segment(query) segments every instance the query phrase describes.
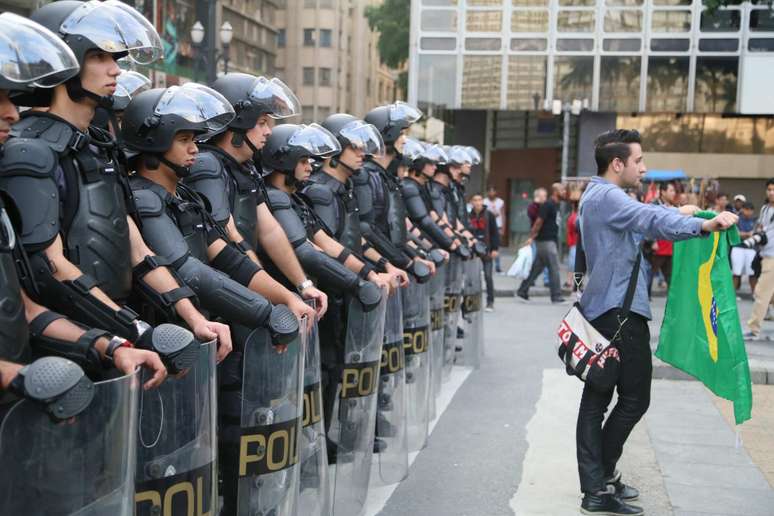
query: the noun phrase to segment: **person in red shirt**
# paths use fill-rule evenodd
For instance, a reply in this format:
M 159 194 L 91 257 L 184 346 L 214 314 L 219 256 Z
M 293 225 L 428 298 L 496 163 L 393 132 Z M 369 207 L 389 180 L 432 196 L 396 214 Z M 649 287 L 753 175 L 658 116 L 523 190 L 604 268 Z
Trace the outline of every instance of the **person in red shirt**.
M 648 289 L 649 295 L 651 295 L 653 279 L 660 270 L 668 287 L 671 279 L 673 248 L 673 242 L 665 240 L 658 240 L 651 243 L 652 256 L 650 256 L 651 268 L 651 276 Z M 659 184 L 659 197 L 652 203 L 667 206 L 675 206 L 676 194 L 676 190 L 674 184 L 668 182 Z

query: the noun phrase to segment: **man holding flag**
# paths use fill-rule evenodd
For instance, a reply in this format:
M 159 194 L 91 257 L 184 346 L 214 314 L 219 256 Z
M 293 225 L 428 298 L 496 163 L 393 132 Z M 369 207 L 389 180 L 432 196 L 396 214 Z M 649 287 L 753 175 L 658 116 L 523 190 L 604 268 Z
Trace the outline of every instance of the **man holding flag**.
M 692 216 L 699 210 L 694 205 L 676 208 L 640 203 L 627 195 L 623 189 L 638 187 L 646 171 L 639 132 L 633 130 L 615 130 L 601 134 L 595 142 L 595 158 L 599 174 L 591 180 L 581 200 L 580 221 L 583 248 L 586 254 L 587 284 L 580 301 L 581 309 L 585 317 L 605 337 L 612 340 L 617 333 L 620 358 L 620 374 L 616 385 L 618 401 L 603 426 L 604 416 L 612 399 L 614 389 L 604 392 L 597 390 L 590 384 L 585 384 L 579 410 L 576 432 L 576 449 L 581 488 L 584 494 L 580 512 L 587 514 L 638 515 L 643 513 L 642 509 L 628 503 L 638 498 L 638 491 L 622 482 L 616 465 L 630 432 L 647 410 L 650 400 L 652 364 L 648 323 L 651 314 L 647 292 L 647 265 L 638 257 L 643 239 L 676 241 L 702 236 L 731 227 L 737 222 L 737 216 L 727 211 L 707 219 Z M 638 275 L 629 317 L 621 311 L 630 277 L 635 270 Z M 642 262 L 644 267 L 637 267 L 636 262 Z

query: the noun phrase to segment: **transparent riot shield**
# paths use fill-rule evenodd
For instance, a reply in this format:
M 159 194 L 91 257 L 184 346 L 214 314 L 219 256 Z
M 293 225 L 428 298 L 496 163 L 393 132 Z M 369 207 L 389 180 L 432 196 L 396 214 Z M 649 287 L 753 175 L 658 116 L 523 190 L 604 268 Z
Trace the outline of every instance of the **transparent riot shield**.
M 311 516 L 328 516 L 332 514 L 332 501 L 328 468 L 327 452 L 321 389 L 321 367 L 319 333 L 316 320 L 310 331 L 305 353 L 304 374 L 304 390 L 302 428 L 299 455 L 300 477 L 299 488 L 298 515 Z
M 461 309 L 463 274 L 463 261 L 459 257 L 452 255 L 449 260 L 447 272 L 445 279 L 444 312 L 443 368 L 442 369 L 442 381 L 445 382 L 450 378 L 451 372 L 454 362 L 457 338 L 457 329 L 461 313 Z
M 481 274 L 483 269 L 481 259 L 477 257 L 464 263 L 464 281 L 462 295 L 461 314 L 464 330 L 464 335 L 462 357 L 465 365 L 476 369 L 480 367 L 481 352 L 480 348 L 483 337 L 482 296 Z
M 136 454 L 137 410 L 137 397 L 140 387 L 137 373 L 94 384 L 95 394 L 91 403 L 81 414 L 62 422 L 55 422 L 32 401 L 22 400 L 13 405 L 0 425 L 0 513 L 6 515 L 25 515 L 29 514 L 94 516 L 131 516 L 134 511 L 133 498 Z
M 374 441 L 378 387 L 387 293 L 383 291 L 382 300 L 378 306 L 366 312 L 358 299 L 349 299 L 348 304 L 344 365 L 334 404 L 328 436 L 336 451 L 336 463 L 333 481 L 334 491 L 334 515 L 339 516 L 359 516 L 364 509 L 370 478 Z
M 407 438 L 409 451 L 418 451 L 426 445 L 429 427 L 430 413 L 430 401 L 433 396 L 430 381 L 430 309 L 429 288 L 431 283 L 420 284 L 412 280 L 407 288 L 402 289 L 403 305 L 403 339 L 405 363 L 407 411 Z
M 441 391 L 442 379 L 444 340 L 444 306 L 445 280 L 448 269 L 448 263 L 436 268 L 436 273 L 430 282 L 430 329 L 431 337 L 430 341 L 431 365 L 431 380 L 432 394 L 430 404 L 431 419 L 436 418 L 436 400 Z
M 299 444 L 302 427 L 305 348 L 308 340 L 307 322 L 304 318 L 299 326 L 298 336 L 282 352 L 273 346 L 268 331 L 263 328 L 255 329 L 245 344 L 243 367 L 241 426 L 238 461 L 238 515 L 263 515 L 290 516 L 295 514 L 299 485 Z
M 216 345 L 214 341 L 200 345 L 198 356 L 191 369 L 177 377 L 170 376 L 159 388 L 141 392 L 139 399 L 139 416 L 137 446 L 137 468 L 135 478 L 135 516 L 205 514 L 215 514 L 217 510 L 216 439 Z M 151 374 L 143 369 L 142 382 Z
M 407 414 L 405 357 L 403 346 L 403 313 L 401 288 L 388 297 L 384 325 L 384 342 L 381 355 L 379 392 L 377 405 L 376 436 L 374 450 L 377 454 L 376 459 L 376 475 L 372 480 L 379 485 L 386 485 L 398 483 L 408 476 Z

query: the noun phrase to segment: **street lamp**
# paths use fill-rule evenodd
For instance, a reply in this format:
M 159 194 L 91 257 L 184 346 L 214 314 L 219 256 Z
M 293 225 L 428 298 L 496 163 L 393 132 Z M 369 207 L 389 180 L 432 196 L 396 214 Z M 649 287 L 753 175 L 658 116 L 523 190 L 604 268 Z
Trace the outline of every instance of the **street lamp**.
M 220 41 L 222 46 L 222 51 L 215 51 L 211 62 L 209 53 L 207 48 L 202 48 L 202 44 L 205 36 L 205 29 L 201 22 L 197 20 L 193 25 L 190 31 L 191 41 L 206 69 L 209 69 L 210 63 L 216 70 L 218 61 L 222 59 L 224 63 L 224 73 L 228 73 L 229 59 L 229 50 L 233 35 L 233 26 L 226 20 L 221 26 L 219 32 Z

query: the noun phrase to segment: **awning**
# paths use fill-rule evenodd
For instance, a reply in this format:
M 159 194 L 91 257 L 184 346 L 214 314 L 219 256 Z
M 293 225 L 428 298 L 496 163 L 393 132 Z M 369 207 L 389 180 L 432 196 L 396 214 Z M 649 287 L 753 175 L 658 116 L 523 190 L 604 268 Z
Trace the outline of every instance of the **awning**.
M 647 182 L 659 182 L 681 180 L 686 180 L 688 177 L 681 168 L 674 170 L 650 170 L 645 174 L 644 179 Z

